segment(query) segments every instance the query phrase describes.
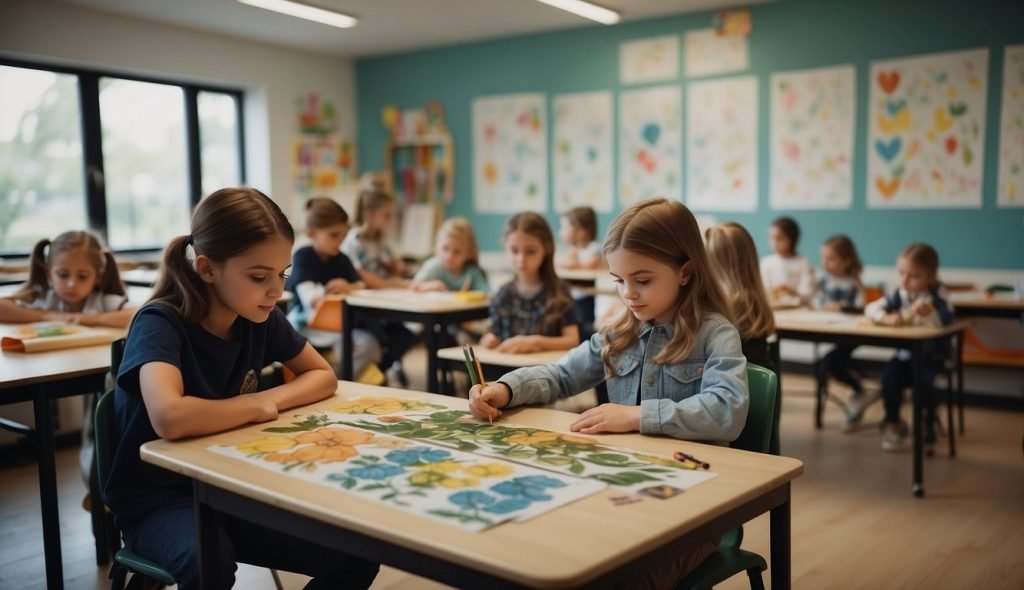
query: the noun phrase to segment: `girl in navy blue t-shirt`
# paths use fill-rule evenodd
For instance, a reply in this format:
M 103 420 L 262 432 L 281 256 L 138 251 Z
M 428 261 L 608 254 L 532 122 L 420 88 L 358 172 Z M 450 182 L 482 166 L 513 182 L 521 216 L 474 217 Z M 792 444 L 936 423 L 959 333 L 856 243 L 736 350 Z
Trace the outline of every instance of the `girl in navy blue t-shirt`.
M 181 589 L 198 588 L 196 521 L 189 479 L 140 461 L 139 446 L 156 438 L 175 439 L 212 434 L 246 424 L 277 419 L 278 412 L 332 396 L 338 385 L 329 365 L 291 326 L 275 304 L 284 289 L 294 237 L 293 229 L 280 209 L 270 198 L 251 188 L 225 188 L 204 198 L 194 210 L 190 235 L 177 237 L 166 247 L 162 272 L 149 302 L 138 312 L 131 326 L 116 385 L 114 455 L 105 495 L 130 550 L 171 570 Z M 222 530 L 219 559 L 214 562 L 221 587 L 232 587 L 236 561 L 306 574 L 327 587 L 368 587 L 377 573 L 378 565 L 272 531 L 254 523 L 226 515 L 217 521 Z M 293 382 L 257 392 L 261 368 L 278 360 L 297 375 Z

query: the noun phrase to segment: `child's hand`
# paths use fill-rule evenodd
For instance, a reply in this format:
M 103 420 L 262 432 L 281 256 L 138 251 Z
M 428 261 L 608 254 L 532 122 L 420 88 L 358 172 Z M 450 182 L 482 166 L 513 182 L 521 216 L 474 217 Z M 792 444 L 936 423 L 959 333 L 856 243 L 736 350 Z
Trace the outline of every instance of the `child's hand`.
M 353 284 L 344 279 L 338 278 L 329 280 L 325 286 L 325 291 L 330 294 L 345 294 L 353 290 Z
M 447 291 L 446 285 L 440 280 L 431 280 L 429 281 L 415 281 L 410 284 L 410 289 L 417 292 L 432 291 L 438 291 L 440 292 Z
M 534 336 L 514 336 L 498 344 L 497 351 L 505 353 L 528 353 L 539 352 L 541 349 Z
M 903 320 L 899 313 L 893 312 L 885 315 L 878 323 L 883 326 L 898 327 L 903 324 Z
M 928 316 L 935 310 L 934 305 L 929 301 L 921 299 L 913 303 L 911 308 L 914 313 L 919 316 Z
M 278 409 L 277 405 L 273 400 L 258 394 L 252 394 L 247 396 L 251 399 L 253 414 L 252 422 L 261 423 L 278 419 Z
M 510 400 L 510 394 L 507 386 L 500 383 L 493 383 L 483 387 L 474 384 L 469 393 L 469 409 L 473 416 L 479 419 L 485 419 L 492 420 L 498 418 L 502 413 L 500 409 L 508 404 Z
M 494 334 L 490 332 L 486 332 L 480 340 L 480 344 L 486 348 L 492 349 L 498 346 L 501 342 L 499 338 Z
M 403 276 L 405 269 L 405 265 L 400 258 L 394 258 L 388 266 L 392 274 L 399 277 Z
M 842 305 L 838 302 L 832 302 L 824 304 L 821 308 L 822 310 L 831 311 L 839 311 L 842 309 Z
M 618 404 L 606 403 L 580 414 L 580 418 L 569 427 L 574 432 L 580 432 L 588 434 L 594 434 L 602 432 L 611 432 L 615 433 L 639 431 L 640 425 L 641 408 L 637 406 L 627 406 Z

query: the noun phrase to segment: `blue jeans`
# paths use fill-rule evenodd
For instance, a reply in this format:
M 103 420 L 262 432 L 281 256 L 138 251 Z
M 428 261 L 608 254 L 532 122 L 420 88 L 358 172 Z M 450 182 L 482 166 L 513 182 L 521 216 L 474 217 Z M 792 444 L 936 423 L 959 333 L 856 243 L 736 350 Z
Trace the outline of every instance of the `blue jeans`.
M 220 557 L 214 565 L 219 583 L 216 587 L 229 589 L 233 586 L 237 562 L 313 576 L 306 589 L 334 588 L 364 589 L 370 586 L 379 569 L 378 564 L 348 555 L 339 553 L 231 516 L 219 515 Z M 180 590 L 193 590 L 199 587 L 198 553 L 195 509 L 191 499 L 178 503 L 171 504 L 148 515 L 125 531 L 127 547 L 136 554 L 156 562 L 172 572 Z

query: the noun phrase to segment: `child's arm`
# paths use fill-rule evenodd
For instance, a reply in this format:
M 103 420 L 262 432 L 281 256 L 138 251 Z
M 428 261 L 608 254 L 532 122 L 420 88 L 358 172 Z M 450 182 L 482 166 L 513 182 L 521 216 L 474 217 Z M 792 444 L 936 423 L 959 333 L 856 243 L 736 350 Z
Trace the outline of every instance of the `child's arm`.
M 76 314 L 75 318 L 78 323 L 85 326 L 109 327 L 114 328 L 127 328 L 136 310 L 135 308 L 122 308 L 120 310 L 90 314 Z
M 164 362 L 148 362 L 139 369 L 139 384 L 146 407 L 155 431 L 161 438 L 172 440 L 221 432 L 244 424 L 274 420 L 281 410 L 326 398 L 335 391 L 337 383 L 327 362 L 307 343 L 300 354 L 285 364 L 297 374 L 296 379 L 287 384 L 264 391 L 215 400 L 186 395 L 180 370 L 172 364 Z
M 580 335 L 578 325 L 571 325 L 563 327 L 561 336 L 526 335 L 510 337 L 496 346 L 499 352 L 514 353 L 526 353 L 559 350 L 567 350 L 579 344 Z
M 365 284 L 361 281 L 351 282 L 343 278 L 333 278 L 326 284 L 325 289 L 326 293 L 334 295 L 343 295 L 359 289 L 365 288 Z
M 20 305 L 13 300 L 8 298 L 0 298 L 0 322 L 7 323 L 25 323 L 43 321 L 55 321 L 67 319 L 68 314 L 51 312 Z
M 681 439 L 727 442 L 737 439 L 744 425 L 749 407 L 749 396 L 746 372 L 746 360 L 742 353 L 740 337 L 735 328 L 730 323 L 722 322 L 707 327 L 708 333 L 704 338 L 698 337 L 698 342 L 705 342 L 703 374 L 699 393 L 678 401 L 667 399 L 649 399 L 641 401 L 641 415 L 640 430 L 641 434 L 662 434 Z M 701 355 L 701 351 L 695 351 L 691 356 Z M 701 334 L 706 329 L 702 325 Z
M 489 383 L 483 390 L 477 385 L 470 390 L 470 411 L 478 418 L 495 418 L 501 415 L 500 410 L 507 405 L 514 406 L 529 404 L 548 404 L 560 398 L 569 397 L 592 388 L 605 380 L 605 368 L 600 356 L 603 340 L 600 334 L 596 334 L 588 341 L 580 344 L 568 352 L 562 359 L 555 363 L 518 369 L 501 377 L 498 382 Z M 511 401 L 504 397 L 511 391 Z
M 405 288 L 409 286 L 410 281 L 406 279 L 398 277 L 394 277 L 384 278 L 377 274 L 360 267 L 357 271 L 360 277 L 369 289 L 396 288 Z
M 499 338 L 492 332 L 489 331 L 481 337 L 480 344 L 486 348 L 492 349 L 498 346 L 501 342 Z
M 796 290 L 796 294 L 804 305 L 809 304 L 814 293 L 815 288 L 814 275 L 814 269 L 806 258 L 804 258 L 802 271 L 800 277 Z

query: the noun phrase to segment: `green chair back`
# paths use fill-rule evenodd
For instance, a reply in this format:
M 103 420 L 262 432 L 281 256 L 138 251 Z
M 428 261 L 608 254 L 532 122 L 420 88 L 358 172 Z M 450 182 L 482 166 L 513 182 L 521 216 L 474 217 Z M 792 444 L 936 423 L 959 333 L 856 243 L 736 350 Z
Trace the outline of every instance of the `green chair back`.
M 778 428 L 778 420 L 776 410 L 778 381 L 775 373 L 763 367 L 748 363 L 747 368 L 748 385 L 750 402 L 748 414 L 743 430 L 739 436 L 730 446 L 734 448 L 756 452 L 769 453 L 773 434 Z

